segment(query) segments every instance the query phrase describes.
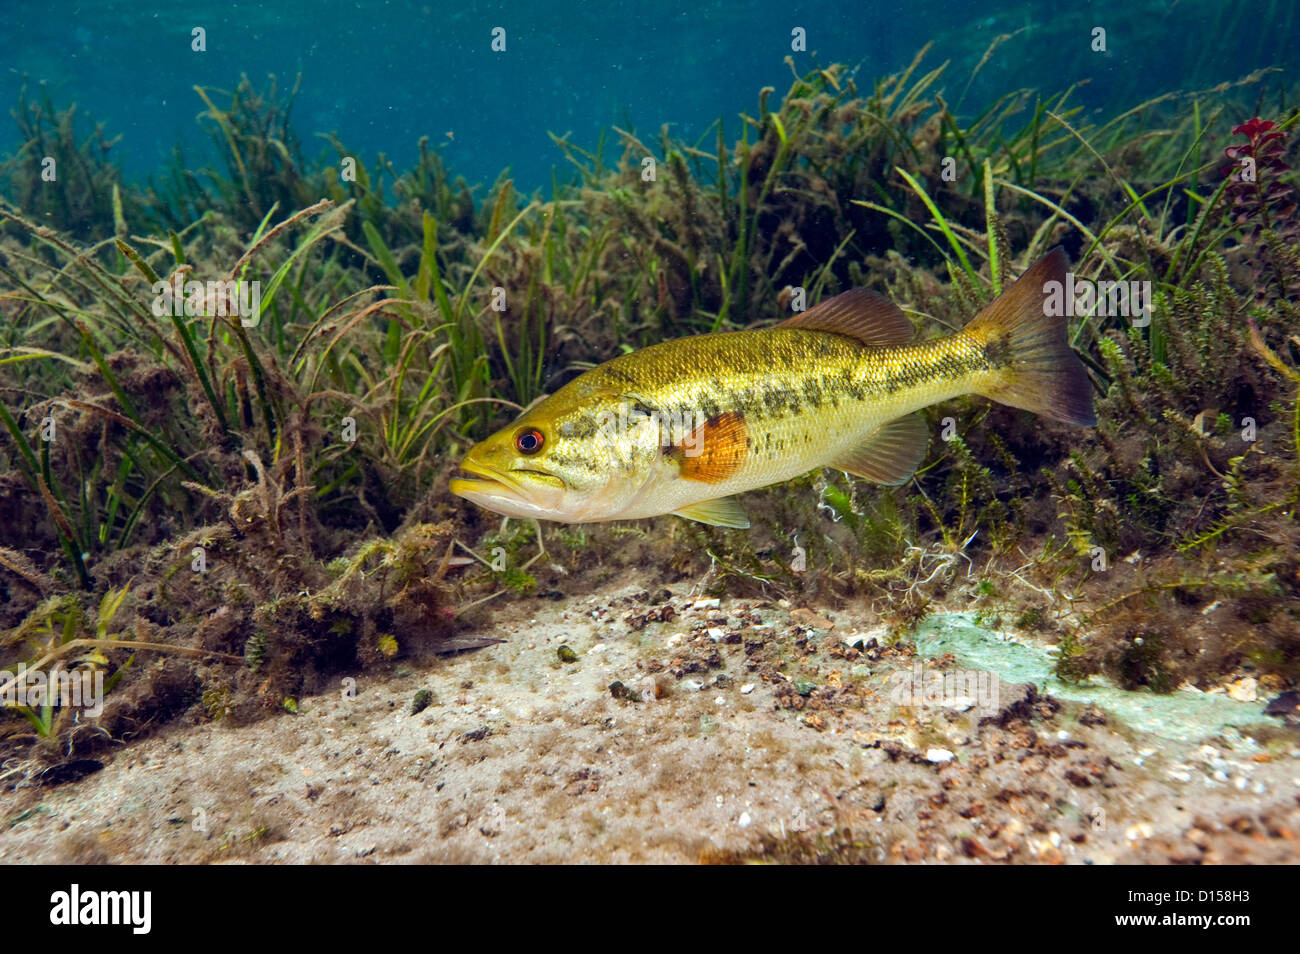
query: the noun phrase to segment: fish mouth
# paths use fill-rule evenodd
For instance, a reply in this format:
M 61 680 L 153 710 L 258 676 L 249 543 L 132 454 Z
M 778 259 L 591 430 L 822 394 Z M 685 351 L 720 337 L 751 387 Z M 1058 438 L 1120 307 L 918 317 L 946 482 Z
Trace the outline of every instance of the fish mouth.
M 457 476 L 450 481 L 449 490 L 454 494 L 463 496 L 469 493 L 503 495 L 502 492 L 517 492 L 518 488 L 506 481 L 500 473 L 482 465 L 466 460 L 461 463 L 460 470 L 471 477 Z
M 563 490 L 566 486 L 561 479 L 543 471 L 519 469 L 506 473 L 465 459 L 459 468 L 471 477 L 454 477 L 449 484 L 450 493 L 462 496 L 476 494 L 499 498 L 516 499 L 529 499 L 529 489 L 523 486 L 515 475 L 527 474 L 534 480 L 541 480 L 555 489 Z

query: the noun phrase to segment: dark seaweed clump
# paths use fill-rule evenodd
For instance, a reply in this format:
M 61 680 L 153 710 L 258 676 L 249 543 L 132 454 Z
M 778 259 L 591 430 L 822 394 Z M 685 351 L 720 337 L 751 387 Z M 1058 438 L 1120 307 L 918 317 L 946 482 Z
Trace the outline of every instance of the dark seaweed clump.
M 971 607 L 993 623 L 1019 624 L 1060 642 L 1063 676 L 1106 674 L 1131 687 L 1208 686 L 1250 671 L 1277 690 L 1296 685 L 1300 655 L 1300 354 L 1293 92 L 1255 74 L 1209 91 L 1165 95 L 1106 121 L 1088 119 L 1071 93 L 1010 92 L 974 118 L 948 108 L 944 67 L 923 68 L 924 50 L 907 70 L 863 90 L 838 66 L 794 76 L 784 96 L 760 90 L 757 112 L 692 143 L 616 129 L 621 155 L 556 138 L 570 172 L 546 195 L 521 196 L 505 176 L 484 191 L 452 176 L 426 140 L 414 168 L 399 173 L 382 154 L 369 163 L 330 136 L 330 158 L 307 161 L 287 119 L 293 95 L 243 79 L 232 94 L 201 90 L 206 123 L 225 168 L 192 170 L 179 151 L 165 180 L 145 188 L 122 181 L 103 130 L 78 141 L 74 111 L 22 99 L 15 114 L 26 145 L 0 169 L 0 662 L 101 668 L 111 684 L 106 738 L 123 739 L 156 716 L 241 717 L 280 708 L 337 676 L 413 654 L 457 648 L 457 624 L 482 597 L 568 594 L 636 568 L 646 583 L 701 577 L 712 592 L 867 604 L 903 632 L 935 606 Z M 1074 318 L 1070 331 L 1095 385 L 1099 425 L 1087 431 L 1045 425 L 1022 412 L 970 398 L 928 410 L 936 437 L 918 479 L 901 489 L 872 488 L 828 472 L 752 495 L 747 535 L 668 519 L 623 526 L 535 528 L 501 521 L 448 499 L 445 479 L 464 448 L 592 363 L 673 336 L 759 325 L 781 319 L 798 287 L 811 303 L 849 287 L 878 287 L 911 311 L 923 336 L 958 328 L 1024 268 L 1056 243 L 1066 246 L 1077 280 L 1151 283 L 1150 314 L 1097 308 Z M 0 723 L 4 751 L 85 751 L 108 742 L 58 709 L 13 711 Z M 31 156 L 55 156 L 67 174 L 56 191 L 38 188 Z M 253 279 L 263 290 L 256 315 L 227 313 Z M 155 308 L 159 282 L 189 309 Z M 1266 98 L 1273 118 L 1247 120 Z

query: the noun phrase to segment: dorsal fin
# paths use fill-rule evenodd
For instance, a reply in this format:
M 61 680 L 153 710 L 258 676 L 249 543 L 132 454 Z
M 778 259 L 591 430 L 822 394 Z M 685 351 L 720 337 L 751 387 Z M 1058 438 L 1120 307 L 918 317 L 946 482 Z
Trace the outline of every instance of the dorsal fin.
M 884 296 L 865 289 L 853 289 L 822 302 L 812 308 L 781 323 L 776 327 L 821 331 L 842 334 L 870 347 L 891 347 L 905 345 L 913 341 L 914 331 L 911 323 L 897 305 Z

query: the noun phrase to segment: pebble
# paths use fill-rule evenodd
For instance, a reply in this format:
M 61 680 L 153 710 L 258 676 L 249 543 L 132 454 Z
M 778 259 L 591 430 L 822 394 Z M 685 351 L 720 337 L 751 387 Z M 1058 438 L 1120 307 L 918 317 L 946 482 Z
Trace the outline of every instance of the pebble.
M 666 640 L 666 646 L 671 647 L 678 645 L 686 639 L 686 634 L 682 633 L 675 633 Z
M 737 822 L 738 826 L 742 828 L 748 827 L 752 822 L 752 818 L 748 812 L 743 812 Z
M 932 748 L 926 751 L 926 760 L 932 763 L 945 763 L 952 760 L 955 756 L 950 750 L 939 748 Z
M 716 598 L 712 599 L 700 599 L 695 601 L 692 606 L 693 609 L 698 610 L 716 609 L 720 607 L 720 600 Z
M 603 643 L 598 643 L 592 647 L 588 651 L 589 655 L 598 653 L 602 652 L 606 649 L 606 645 Z
M 790 611 L 790 618 L 803 626 L 813 629 L 828 630 L 834 628 L 834 622 L 810 609 L 803 607 Z
M 680 683 L 681 687 L 689 691 L 698 691 L 703 688 L 703 684 L 697 680 L 691 679 L 684 680 Z
M 1257 701 L 1257 680 L 1252 677 L 1246 677 L 1230 684 L 1227 689 L 1228 696 L 1236 701 L 1249 702 Z
M 746 695 L 750 694 L 754 691 L 755 687 L 753 684 L 746 684 L 742 686 L 740 691 L 742 695 Z
M 716 642 L 722 641 L 725 637 L 725 632 L 723 629 L 716 627 L 711 627 L 707 629 L 707 633 L 711 641 Z

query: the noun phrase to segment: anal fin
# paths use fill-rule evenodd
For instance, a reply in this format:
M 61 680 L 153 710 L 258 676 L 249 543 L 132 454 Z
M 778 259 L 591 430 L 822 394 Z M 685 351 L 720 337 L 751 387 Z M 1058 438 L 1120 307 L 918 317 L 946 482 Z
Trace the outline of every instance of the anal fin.
M 889 422 L 876 429 L 862 442 L 831 462 L 829 466 L 883 485 L 898 485 L 907 481 L 919 466 L 925 455 L 929 439 L 928 427 L 921 415 L 913 413 Z
M 673 513 L 685 518 L 706 524 L 739 529 L 748 529 L 751 523 L 733 496 L 705 501 L 680 508 Z

